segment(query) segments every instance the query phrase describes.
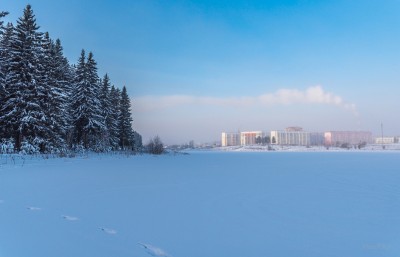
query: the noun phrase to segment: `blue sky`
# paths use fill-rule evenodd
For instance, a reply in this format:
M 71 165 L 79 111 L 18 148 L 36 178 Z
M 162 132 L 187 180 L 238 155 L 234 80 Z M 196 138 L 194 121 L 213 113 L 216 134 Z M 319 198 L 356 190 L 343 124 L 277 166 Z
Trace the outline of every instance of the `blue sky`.
M 283 129 L 295 125 L 311 131 L 340 130 L 368 130 L 380 135 L 380 123 L 384 123 L 384 132 L 388 135 L 400 135 L 400 122 L 396 114 L 400 107 L 400 50 L 400 0 L 376 1 L 246 1 L 242 0 L 218 1 L 205 0 L 191 1 L 178 0 L 160 1 L 146 0 L 124 1 L 71 1 L 30 0 L 42 31 L 49 31 L 52 37 L 61 39 L 66 55 L 72 63 L 76 62 L 82 48 L 93 52 L 101 75 L 108 72 L 113 83 L 118 86 L 126 85 L 131 96 L 135 127 L 144 136 L 144 141 L 157 133 L 167 143 L 183 143 L 193 139 L 197 142 L 209 142 L 218 140 L 222 131 Z M 8 20 L 15 22 L 28 2 L 17 0 L 2 1 L 1 8 L 10 12 Z

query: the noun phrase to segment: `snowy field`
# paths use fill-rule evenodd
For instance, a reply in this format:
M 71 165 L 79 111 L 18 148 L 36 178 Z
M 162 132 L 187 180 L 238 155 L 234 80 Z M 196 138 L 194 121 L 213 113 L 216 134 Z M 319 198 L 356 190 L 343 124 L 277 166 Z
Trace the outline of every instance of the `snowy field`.
M 192 152 L 188 155 L 144 156 L 103 156 L 93 155 L 88 158 L 56 159 L 27 158 L 22 160 L 0 157 L 0 257 L 131 257 L 150 256 L 141 243 L 160 247 L 159 256 L 187 257 L 249 257 L 272 256 L 337 257 L 400 256 L 400 153 L 362 152 Z

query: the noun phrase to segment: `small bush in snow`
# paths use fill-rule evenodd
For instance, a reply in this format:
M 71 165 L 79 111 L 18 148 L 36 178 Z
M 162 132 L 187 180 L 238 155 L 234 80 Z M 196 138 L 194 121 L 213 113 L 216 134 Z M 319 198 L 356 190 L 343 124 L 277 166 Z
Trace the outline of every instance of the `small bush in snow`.
M 12 139 L 8 139 L 6 140 L 2 140 L 4 141 L 0 142 L 0 154 L 9 154 L 14 153 L 14 140 Z
M 367 143 L 366 142 L 362 142 L 358 144 L 358 149 L 361 149 L 366 147 Z
M 149 153 L 158 155 L 163 153 L 164 151 L 164 147 L 162 142 L 159 136 L 157 136 L 152 139 L 151 138 L 149 142 L 146 146 L 146 148 Z
M 33 144 L 27 141 L 23 141 L 21 147 L 20 154 L 26 155 L 27 154 L 38 154 L 40 153 L 40 149 L 38 145 Z
M 77 154 L 85 154 L 87 153 L 86 148 L 82 145 L 84 144 L 79 144 L 77 145 L 73 145 L 72 149 L 72 153 L 73 152 Z
M 8 140 L 5 140 L 1 142 L 0 143 L 0 154 L 10 154 L 14 152 L 14 140 L 10 139 L 6 139 Z

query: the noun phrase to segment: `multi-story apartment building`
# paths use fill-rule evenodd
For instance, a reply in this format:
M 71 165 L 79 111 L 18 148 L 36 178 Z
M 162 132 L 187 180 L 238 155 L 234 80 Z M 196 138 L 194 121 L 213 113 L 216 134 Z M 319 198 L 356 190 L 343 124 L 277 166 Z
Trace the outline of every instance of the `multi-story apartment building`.
M 221 146 L 235 146 L 240 145 L 240 134 L 238 133 L 228 133 L 224 132 L 222 133 L 221 142 Z
M 372 133 L 367 131 L 328 131 L 330 132 L 325 132 L 324 136 L 325 138 L 325 145 L 330 146 L 338 145 L 343 144 L 349 144 L 354 145 L 362 143 L 371 143 L 373 142 L 372 137 Z
M 390 144 L 397 143 L 399 142 L 399 138 L 395 137 L 378 137 L 376 138 L 375 139 L 375 143 L 378 144 Z
M 314 145 L 339 146 L 345 144 L 356 145 L 362 143 L 373 143 L 372 133 L 365 131 L 331 131 L 323 133 L 303 131 L 301 127 L 289 127 L 282 131 L 275 130 L 270 132 L 270 143 L 277 145 L 309 146 Z M 267 135 L 261 131 L 248 131 L 246 132 L 229 133 L 223 132 L 222 134 L 221 141 L 221 145 L 224 146 L 254 145 L 261 142 L 257 139 L 264 139 Z M 376 138 L 376 143 L 394 143 L 398 142 L 398 138 L 382 138 Z
M 303 131 L 302 128 L 298 127 L 290 127 L 285 129 L 285 131 L 271 131 L 270 135 L 271 141 L 272 144 L 283 145 L 290 145 L 309 146 L 311 143 L 311 134 L 312 133 Z
M 257 143 L 257 141 L 256 143 L 257 138 L 262 138 L 266 135 L 261 131 L 249 131 L 247 132 L 241 132 L 240 135 L 240 141 L 241 145 L 253 145 Z
M 266 134 L 261 131 L 246 131 L 248 132 L 243 132 L 231 133 L 223 132 L 221 136 L 221 146 L 230 146 L 249 145 L 254 145 L 258 143 L 258 139 L 262 140 L 261 139 L 266 136 L 264 135 Z

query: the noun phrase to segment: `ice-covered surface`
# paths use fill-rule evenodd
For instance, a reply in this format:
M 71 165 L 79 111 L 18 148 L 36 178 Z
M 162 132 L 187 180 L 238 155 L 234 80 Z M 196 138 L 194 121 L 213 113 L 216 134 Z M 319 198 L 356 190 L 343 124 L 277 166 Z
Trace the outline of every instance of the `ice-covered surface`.
M 188 155 L 144 156 L 90 156 L 86 158 L 58 159 L 29 158 L 24 160 L 0 158 L 0 257 L 88 257 L 130 256 L 137 257 L 160 253 L 175 257 L 224 257 L 295 256 L 319 257 L 372 256 L 398 257 L 400 253 L 400 153 L 360 152 L 193 152 Z

